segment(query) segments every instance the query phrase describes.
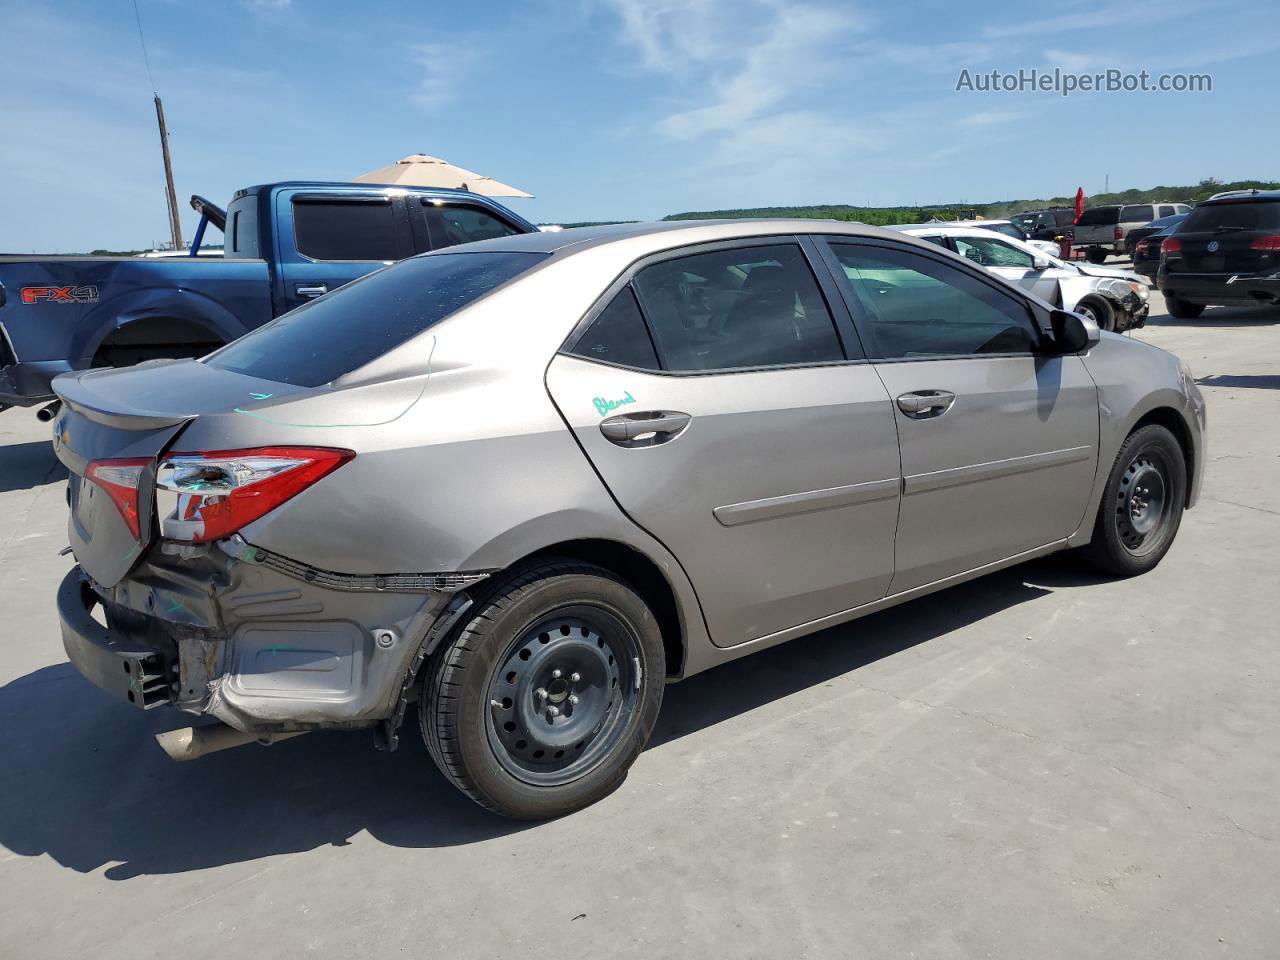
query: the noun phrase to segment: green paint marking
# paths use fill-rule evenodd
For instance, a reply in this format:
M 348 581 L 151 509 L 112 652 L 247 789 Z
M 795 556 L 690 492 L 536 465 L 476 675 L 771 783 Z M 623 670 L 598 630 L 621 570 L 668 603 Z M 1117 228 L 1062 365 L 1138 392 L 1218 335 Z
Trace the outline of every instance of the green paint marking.
M 272 644 L 262 648 L 262 652 L 267 652 L 273 654 L 273 655 L 279 652 L 286 652 L 292 650 L 293 646 L 276 643 L 278 644 Z
M 622 406 L 636 403 L 635 399 L 627 390 L 622 398 L 615 400 L 611 400 L 598 396 L 593 399 L 593 403 L 600 416 L 605 416 L 614 410 Z
M 251 397 L 256 400 L 264 400 L 269 398 L 274 395 L 271 393 L 266 393 L 250 392 Z

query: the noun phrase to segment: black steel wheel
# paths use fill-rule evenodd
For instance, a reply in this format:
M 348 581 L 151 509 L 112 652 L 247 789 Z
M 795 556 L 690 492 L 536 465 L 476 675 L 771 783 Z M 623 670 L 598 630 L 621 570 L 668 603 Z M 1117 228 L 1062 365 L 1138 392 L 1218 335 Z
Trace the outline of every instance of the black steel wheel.
M 665 681 L 665 653 L 656 620 L 640 595 L 609 570 L 568 560 L 540 562 L 496 579 L 427 663 L 419 712 L 425 742 L 441 771 L 469 797 L 492 811 L 518 818 L 546 818 L 570 812 L 600 799 L 618 786 L 647 741 L 656 720 Z
M 1108 572 L 1123 576 L 1140 574 L 1155 567 L 1171 546 L 1179 527 L 1186 499 L 1187 467 L 1181 445 L 1167 428 L 1153 424 L 1135 430 L 1122 445 L 1110 473 L 1097 516 L 1092 540 L 1085 552 L 1096 566 Z

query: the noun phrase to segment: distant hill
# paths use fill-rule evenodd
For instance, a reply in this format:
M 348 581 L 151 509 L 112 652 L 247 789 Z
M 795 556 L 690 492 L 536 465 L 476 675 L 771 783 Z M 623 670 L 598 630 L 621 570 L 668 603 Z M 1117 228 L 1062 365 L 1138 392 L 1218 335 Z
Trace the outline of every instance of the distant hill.
M 976 216 L 992 219 L 1006 218 L 1023 211 L 1055 206 L 1074 206 L 1074 194 L 1041 199 L 1009 200 L 986 203 L 943 203 L 920 206 L 880 207 L 863 207 L 841 204 L 782 207 L 765 207 L 685 212 L 668 215 L 664 220 L 770 218 L 828 219 L 863 222 L 872 225 L 925 222 L 933 218 L 945 220 Z M 1222 191 L 1250 189 L 1280 190 L 1280 181 L 1240 181 L 1225 183 L 1209 178 L 1194 186 L 1158 186 L 1147 189 L 1134 189 L 1086 196 L 1086 206 L 1095 206 L 1118 203 L 1140 203 L 1158 201 L 1196 202 Z

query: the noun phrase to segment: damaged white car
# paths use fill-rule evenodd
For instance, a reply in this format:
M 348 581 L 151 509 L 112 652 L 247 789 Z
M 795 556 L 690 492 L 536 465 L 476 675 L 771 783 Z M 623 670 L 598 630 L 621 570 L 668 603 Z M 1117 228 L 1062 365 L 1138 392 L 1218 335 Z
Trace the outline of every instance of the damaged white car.
M 1102 329 L 1119 332 L 1144 326 L 1148 313 L 1149 282 L 1139 274 L 1114 268 L 1068 262 L 1049 255 L 1031 244 L 975 227 L 931 226 L 901 228 L 901 232 L 935 243 L 1024 288 L 1055 306 L 1088 316 Z

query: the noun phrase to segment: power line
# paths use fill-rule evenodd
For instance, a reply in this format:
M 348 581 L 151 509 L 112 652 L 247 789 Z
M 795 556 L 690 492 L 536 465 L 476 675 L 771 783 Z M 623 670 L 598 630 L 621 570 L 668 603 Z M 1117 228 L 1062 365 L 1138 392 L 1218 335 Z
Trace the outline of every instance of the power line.
M 133 0 L 135 15 L 139 37 L 150 84 L 153 90 L 154 95 L 156 92 L 156 87 L 150 64 L 137 0 Z

